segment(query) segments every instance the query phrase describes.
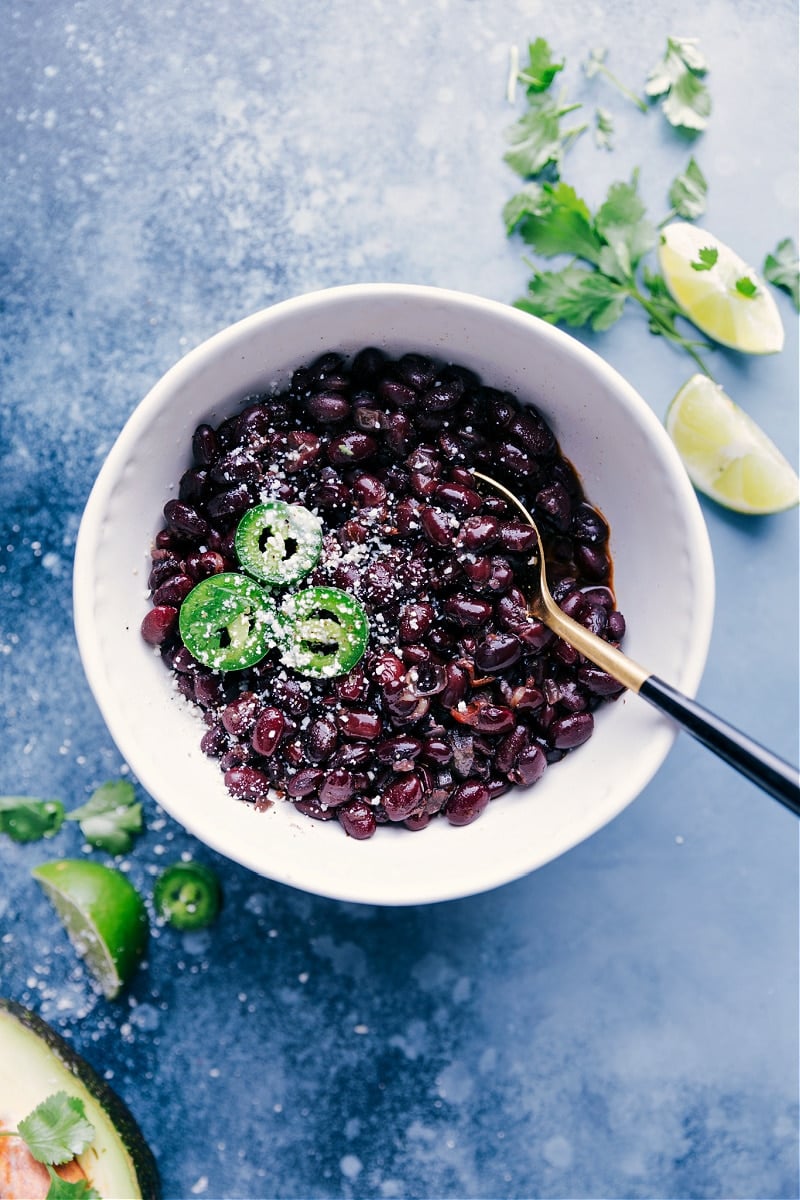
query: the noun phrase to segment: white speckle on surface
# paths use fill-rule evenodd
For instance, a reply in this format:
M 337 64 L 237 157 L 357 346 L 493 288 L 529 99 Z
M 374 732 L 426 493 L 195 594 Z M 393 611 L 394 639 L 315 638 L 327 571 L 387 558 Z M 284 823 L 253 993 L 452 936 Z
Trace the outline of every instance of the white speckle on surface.
M 43 568 L 56 577 L 64 574 L 64 566 L 63 561 L 57 553 L 49 551 L 43 555 L 41 560 Z
M 207 1176 L 200 1176 L 191 1187 L 190 1190 L 193 1195 L 200 1195 L 206 1192 L 209 1182 Z
M 199 957 L 209 953 L 212 945 L 212 934 L 210 930 L 204 929 L 203 930 L 187 931 L 182 936 L 182 947 L 186 954 L 195 957 Z
M 347 1154 L 342 1157 L 339 1164 L 341 1172 L 348 1180 L 355 1180 L 360 1174 L 363 1169 L 363 1165 L 360 1159 L 355 1155 L 351 1154 Z
M 473 1080 L 466 1065 L 461 1060 L 456 1060 L 443 1069 L 436 1078 L 436 1085 L 438 1094 L 442 1099 L 454 1104 L 462 1104 L 469 1100 L 472 1095 L 474 1088 Z
M 138 1029 L 145 1032 L 151 1032 L 158 1028 L 160 1023 L 160 1016 L 156 1008 L 152 1005 L 148 1003 L 142 1003 L 131 1010 L 130 1017 L 130 1023 Z
M 542 1155 L 551 1166 L 561 1169 L 565 1169 L 572 1165 L 573 1157 L 572 1148 L 568 1140 L 563 1135 L 555 1135 L 547 1140 L 542 1147 Z
M 247 898 L 244 903 L 245 910 L 255 916 L 260 917 L 264 915 L 267 909 L 268 903 L 267 898 L 263 892 L 253 892 Z

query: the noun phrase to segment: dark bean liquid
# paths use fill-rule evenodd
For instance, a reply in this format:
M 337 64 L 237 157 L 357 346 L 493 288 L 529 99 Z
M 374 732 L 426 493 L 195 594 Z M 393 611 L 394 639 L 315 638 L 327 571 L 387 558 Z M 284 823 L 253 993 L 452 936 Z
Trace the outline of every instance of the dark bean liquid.
M 419 831 L 440 813 L 453 825 L 467 825 L 513 785 L 527 786 L 592 735 L 596 708 L 623 689 L 527 613 L 524 592 L 534 533 L 503 498 L 477 489 L 471 466 L 507 485 L 535 516 L 543 536 L 554 597 L 564 611 L 608 641 L 618 644 L 626 627 L 613 597 L 607 528 L 541 414 L 462 367 L 410 352 L 394 360 L 369 347 L 350 360 L 334 352 L 296 370 L 287 391 L 247 398 L 243 410 L 215 427 L 200 425 L 193 435 L 193 464 L 182 477 L 178 496 L 164 505 L 164 526 L 155 538 L 149 584 L 153 603 L 142 624 L 142 636 L 161 653 L 181 693 L 202 710 L 206 726 L 201 748 L 218 761 L 231 795 L 264 808 L 276 791 L 308 818 L 338 821 L 350 836 L 363 840 L 388 823 Z M 179 606 L 195 584 L 207 575 L 239 569 L 233 542 L 237 522 L 249 508 L 270 498 L 304 505 L 319 514 L 325 530 L 322 557 L 300 586 L 330 585 L 355 595 L 368 614 L 371 632 L 366 654 L 350 674 L 331 680 L 307 679 L 281 665 L 276 652 L 246 670 L 218 674 L 197 662 L 178 639 Z

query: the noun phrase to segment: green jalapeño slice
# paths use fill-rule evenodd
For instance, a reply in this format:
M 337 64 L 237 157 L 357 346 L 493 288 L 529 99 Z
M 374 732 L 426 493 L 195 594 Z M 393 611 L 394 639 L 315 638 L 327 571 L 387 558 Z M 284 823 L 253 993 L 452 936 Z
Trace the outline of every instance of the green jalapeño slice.
M 184 645 L 204 665 L 220 672 L 247 668 L 262 659 L 280 639 L 281 618 L 269 594 L 250 578 L 232 572 L 212 575 L 199 582 L 183 601 L 179 614 L 179 632 Z
M 191 930 L 203 928 L 212 923 L 218 914 L 221 904 L 221 891 L 218 879 L 212 870 L 200 863 L 179 861 L 165 868 L 158 878 L 154 890 L 154 901 L 157 912 L 178 930 Z
M 319 559 L 322 546 L 322 527 L 318 518 L 304 506 L 277 501 L 268 501 L 247 511 L 239 522 L 235 536 L 235 549 L 242 568 L 257 579 L 274 585 L 285 585 L 301 579 L 311 571 Z
M 287 623 L 287 644 L 281 656 L 285 664 L 303 675 L 324 678 L 346 674 L 362 657 L 366 648 L 369 631 L 369 624 L 364 610 L 354 597 L 336 588 L 319 586 L 306 589 L 286 597 L 283 608 Z

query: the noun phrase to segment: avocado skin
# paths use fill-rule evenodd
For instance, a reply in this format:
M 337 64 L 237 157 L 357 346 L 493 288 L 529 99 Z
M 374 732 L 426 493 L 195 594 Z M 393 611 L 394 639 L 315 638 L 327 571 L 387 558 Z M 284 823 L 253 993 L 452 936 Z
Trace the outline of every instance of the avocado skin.
M 156 1162 L 133 1115 L 121 1099 L 98 1074 L 56 1031 L 34 1012 L 14 1001 L 0 997 L 0 1009 L 10 1015 L 47 1045 L 49 1049 L 75 1077 L 79 1079 L 106 1113 L 131 1157 L 144 1200 L 159 1200 L 160 1186 Z

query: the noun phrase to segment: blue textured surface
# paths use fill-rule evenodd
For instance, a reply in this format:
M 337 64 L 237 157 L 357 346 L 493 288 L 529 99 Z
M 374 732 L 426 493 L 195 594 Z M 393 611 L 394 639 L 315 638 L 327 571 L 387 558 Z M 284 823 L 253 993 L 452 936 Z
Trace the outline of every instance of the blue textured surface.
M 0 792 L 59 796 L 72 806 L 123 768 L 82 676 L 71 627 L 70 566 L 80 514 L 100 463 L 135 404 L 173 360 L 215 330 L 273 301 L 325 285 L 364 280 L 427 282 L 512 301 L 527 279 L 519 246 L 505 240 L 499 213 L 516 180 L 502 161 L 503 131 L 520 110 L 505 99 L 509 45 L 543 34 L 566 60 L 569 96 L 613 111 L 617 148 L 605 154 L 584 134 L 564 168 L 591 204 L 640 164 L 642 192 L 654 216 L 666 211 L 666 188 L 690 150 L 655 110 L 645 117 L 578 65 L 594 45 L 610 46 L 609 66 L 637 88 L 671 33 L 697 36 L 710 61 L 714 110 L 708 131 L 691 146 L 710 183 L 707 225 L 754 264 L 797 227 L 797 18 L 785 0 L 714 0 L 707 4 L 527 4 L 524 0 L 283 4 L 29 0 L 4 7 L 0 219 Z M 794 1197 L 798 1196 L 797 835 L 795 819 L 683 736 L 656 779 L 614 824 L 542 871 L 488 895 L 428 908 L 380 911 L 315 899 L 261 879 L 199 847 L 143 794 L 148 830 L 124 865 L 145 892 L 161 863 L 187 849 L 219 869 L 227 900 L 220 922 L 202 935 L 156 930 L 147 964 L 120 1002 L 99 999 L 28 870 L 43 859 L 82 852 L 76 828 L 27 848 L 0 838 L 0 991 L 48 1017 L 126 1097 L 159 1159 L 165 1197 Z M 742 519 L 703 501 L 718 571 L 717 621 L 700 699 L 789 758 L 797 759 L 797 515 Z M 787 348 L 767 361 L 716 352 L 714 373 L 797 463 L 797 318 L 781 293 Z M 630 314 L 610 333 L 587 338 L 662 412 L 692 367 Z

